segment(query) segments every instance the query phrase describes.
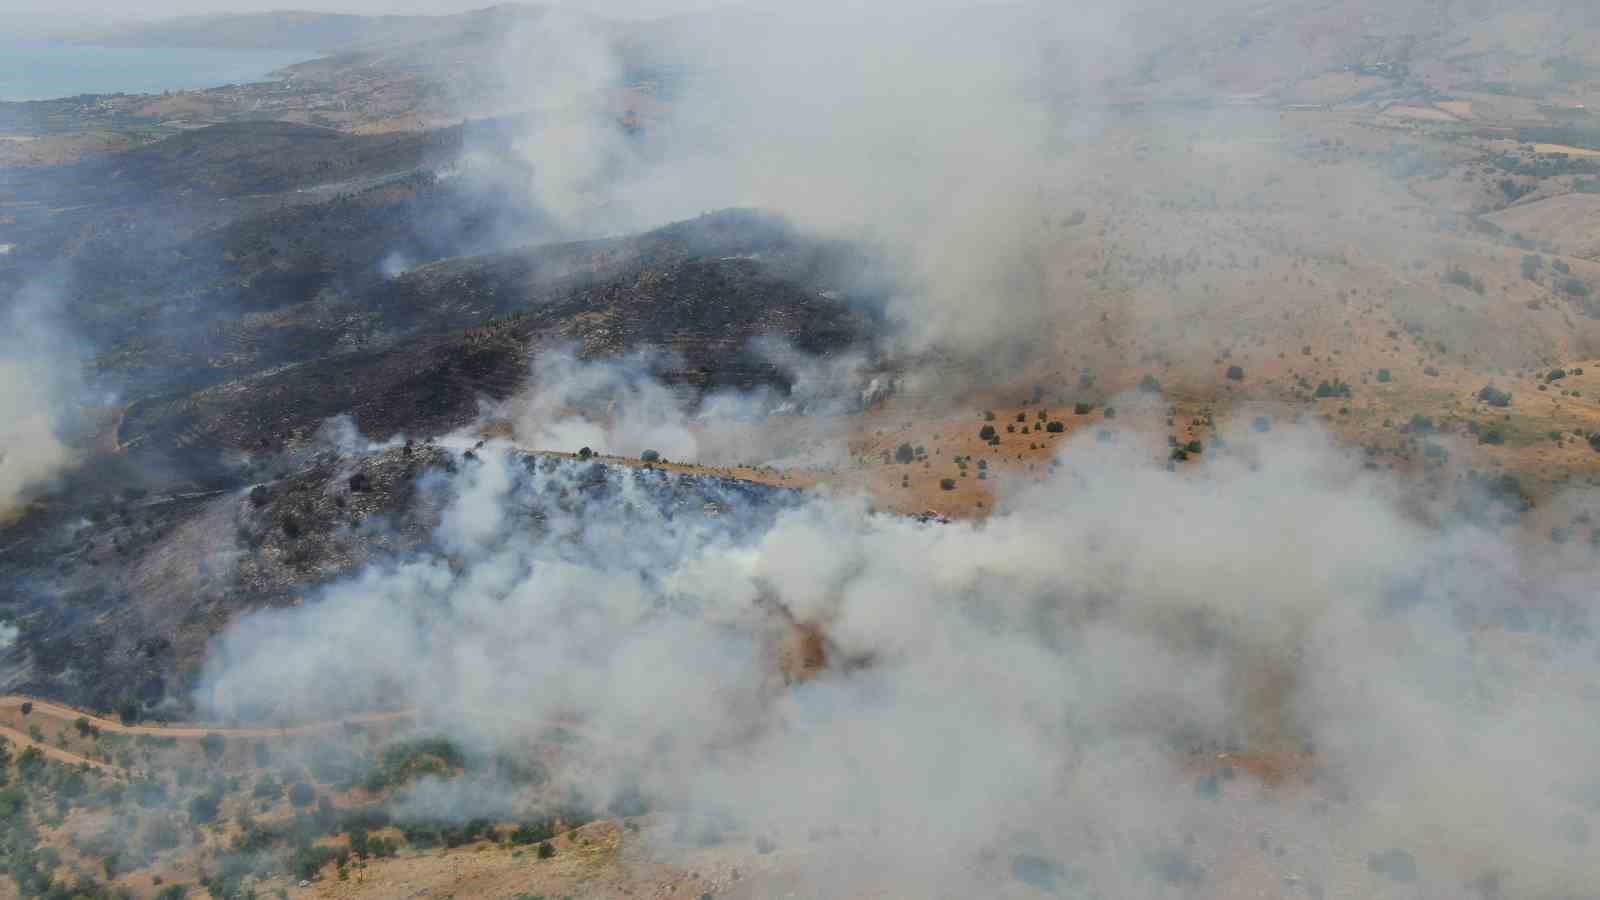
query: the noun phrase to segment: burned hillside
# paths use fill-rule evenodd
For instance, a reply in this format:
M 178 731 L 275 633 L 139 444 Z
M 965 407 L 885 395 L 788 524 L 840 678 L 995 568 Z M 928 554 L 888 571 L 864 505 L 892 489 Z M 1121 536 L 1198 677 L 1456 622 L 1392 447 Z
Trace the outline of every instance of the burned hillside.
M 227 334 L 227 349 L 243 354 L 267 350 L 256 364 L 280 363 L 273 371 L 208 387 L 194 393 L 135 401 L 118 427 L 118 445 L 138 452 L 195 451 L 267 454 L 310 435 L 328 417 L 348 412 L 367 435 L 440 434 L 479 416 L 479 399 L 504 399 L 527 378 L 531 357 L 542 350 L 571 346 L 584 359 L 615 357 L 646 348 L 661 352 L 656 376 L 693 394 L 718 388 L 787 387 L 785 370 L 759 350 L 758 342 L 774 340 L 816 358 L 866 348 L 872 340 L 871 315 L 832 293 L 827 255 L 764 216 L 733 211 L 635 239 L 545 248 L 430 265 L 379 287 L 340 312 L 311 307 L 302 314 L 252 322 Z
M 409 442 L 382 449 L 317 449 L 285 464 L 285 474 L 244 488 L 167 496 L 129 493 L 84 504 L 65 503 L 36 513 L 11 533 L 0 557 L 9 574 L 0 605 L 20 633 L 0 677 L 0 692 L 22 692 L 107 711 L 137 708 L 139 717 L 184 717 L 198 664 L 217 630 L 247 611 L 300 604 L 327 586 L 370 567 L 398 566 L 432 554 L 444 559 L 455 551 L 435 539 L 445 501 L 471 479 L 484 454 L 511 454 L 525 502 L 511 527 L 533 539 L 543 535 L 548 520 L 610 508 L 625 498 L 637 514 L 667 522 L 682 516 L 738 534 L 795 502 L 796 492 L 723 478 L 681 474 L 508 450 L 503 444 L 475 450 Z

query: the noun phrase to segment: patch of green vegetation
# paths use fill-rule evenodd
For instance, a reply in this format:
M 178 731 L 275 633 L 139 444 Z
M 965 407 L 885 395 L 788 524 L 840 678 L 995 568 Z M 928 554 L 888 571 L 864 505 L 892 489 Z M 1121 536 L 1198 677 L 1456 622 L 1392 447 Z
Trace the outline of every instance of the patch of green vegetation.
M 364 781 L 365 788 L 374 793 L 402 785 L 426 775 L 448 776 L 465 767 L 465 758 L 459 747 L 445 737 L 430 737 L 401 742 L 385 748 L 381 754 L 377 765 Z

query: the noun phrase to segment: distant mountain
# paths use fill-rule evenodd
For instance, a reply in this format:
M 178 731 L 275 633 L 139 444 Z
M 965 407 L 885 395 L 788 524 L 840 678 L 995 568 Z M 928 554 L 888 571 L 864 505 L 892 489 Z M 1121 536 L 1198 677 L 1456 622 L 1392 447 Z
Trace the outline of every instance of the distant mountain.
M 59 36 L 67 42 L 122 47 L 186 47 L 264 49 L 348 50 L 420 42 L 458 34 L 479 33 L 521 19 L 536 18 L 543 14 L 543 7 L 511 3 L 454 15 L 438 16 L 369 16 L 301 11 L 209 15 L 176 18 L 147 23 L 129 23 L 78 30 Z

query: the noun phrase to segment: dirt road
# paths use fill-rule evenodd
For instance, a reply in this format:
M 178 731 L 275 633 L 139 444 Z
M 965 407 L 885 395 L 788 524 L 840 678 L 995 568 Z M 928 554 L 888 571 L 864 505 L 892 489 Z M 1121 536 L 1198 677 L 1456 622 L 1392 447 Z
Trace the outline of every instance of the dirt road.
M 73 766 L 81 764 L 115 776 L 124 777 L 128 775 L 127 771 L 119 767 L 87 758 L 33 739 L 26 734 L 4 726 L 0 726 L 0 737 L 18 746 L 18 752 L 29 747 L 36 747 L 45 757 L 54 761 Z
M 126 725 L 69 707 L 47 701 L 13 695 L 0 698 L 0 713 L 19 712 L 23 703 L 31 703 L 32 715 L 42 716 L 63 724 L 73 724 L 80 716 L 103 732 L 122 734 L 197 739 L 209 734 L 217 734 L 226 739 L 242 739 L 301 736 L 335 730 L 351 724 L 380 724 L 414 718 L 415 710 L 405 710 L 364 714 L 330 721 L 273 727 L 232 728 L 220 726 L 209 726 L 199 723 L 186 723 L 168 726 L 152 725 Z

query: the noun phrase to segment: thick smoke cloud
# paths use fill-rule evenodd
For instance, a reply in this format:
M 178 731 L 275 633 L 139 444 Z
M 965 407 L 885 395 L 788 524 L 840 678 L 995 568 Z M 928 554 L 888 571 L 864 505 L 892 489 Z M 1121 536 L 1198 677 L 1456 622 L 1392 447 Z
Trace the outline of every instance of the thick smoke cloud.
M 1033 236 L 1051 201 L 1040 189 L 1057 160 L 1048 150 L 1055 126 L 1044 91 L 1050 41 L 1090 35 L 1059 32 L 1057 18 L 1023 11 L 992 34 L 976 33 L 961 12 L 944 9 L 846 11 L 824 5 L 656 23 L 622 38 L 605 22 L 552 13 L 508 36 L 503 49 L 504 104 L 530 110 L 530 127 L 517 146 L 532 173 L 527 188 L 534 200 L 575 233 L 630 232 L 729 206 L 750 205 L 776 210 L 809 228 L 866 240 L 886 248 L 901 275 L 903 296 L 892 311 L 914 349 L 945 342 L 971 349 L 1022 336 L 1042 310 Z M 640 134 L 617 127 L 629 108 L 638 106 Z M 628 94 L 641 80 L 659 85 L 656 94 Z M 993 315 L 1002 296 L 1007 314 Z
M 382 704 L 417 705 L 450 734 L 479 745 L 511 747 L 553 722 L 574 723 L 594 744 L 586 766 L 556 776 L 596 805 L 637 788 L 674 822 L 650 834 L 668 852 L 706 822 L 798 847 L 817 834 L 847 837 L 815 864 L 797 861 L 821 895 L 882 882 L 926 894 L 991 884 L 1018 852 L 1054 861 L 1048 877 L 1122 896 L 1223 888 L 1254 853 L 1319 890 L 1370 895 L 1407 887 L 1405 858 L 1431 895 L 1456 895 L 1488 876 L 1510 896 L 1552 896 L 1593 882 L 1587 847 L 1594 713 L 1593 558 L 1586 546 L 1533 556 L 1484 526 L 1419 521 L 1402 487 L 1310 429 L 1240 438 L 1192 473 L 1169 472 L 1131 435 L 1069 443 L 1048 481 L 1015 487 L 987 523 L 938 526 L 875 514 L 848 498 L 753 497 L 725 487 L 710 508 L 673 502 L 674 475 L 529 461 L 506 445 L 490 444 L 456 476 L 424 481 L 445 503 L 432 554 L 359 574 L 300 608 L 252 614 L 221 636 L 196 699 L 209 715 L 314 718 Z M 1206 780 L 1214 753 L 1243 751 L 1295 760 L 1314 750 L 1318 779 L 1267 792 L 1254 779 Z M 793 651 L 792 621 L 825 634 L 829 667 L 812 679 L 789 684 L 778 663 Z M 475 787 L 429 783 L 411 799 L 421 809 L 472 808 Z

